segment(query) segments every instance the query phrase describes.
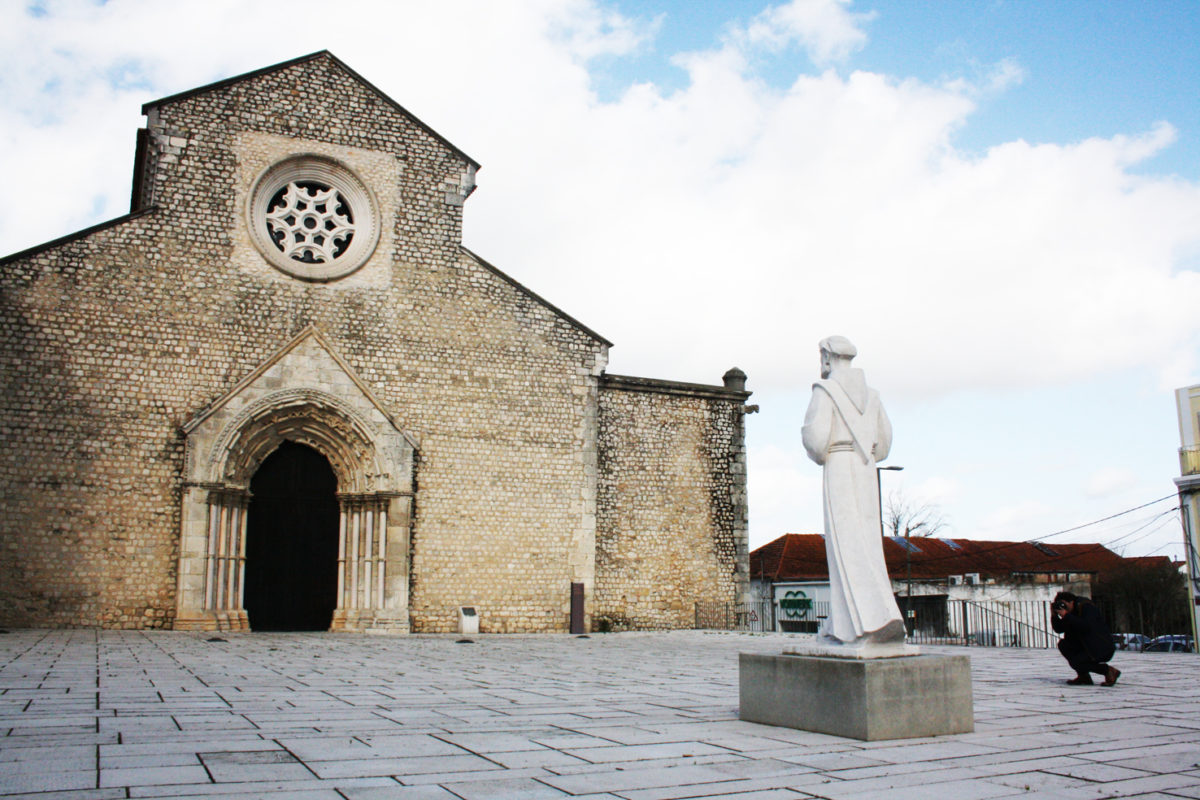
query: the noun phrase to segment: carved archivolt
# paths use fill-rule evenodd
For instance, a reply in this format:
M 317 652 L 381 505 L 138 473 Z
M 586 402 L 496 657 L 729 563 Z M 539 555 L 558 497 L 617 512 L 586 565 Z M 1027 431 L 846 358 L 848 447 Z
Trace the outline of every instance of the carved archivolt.
M 337 605 L 330 625 L 333 630 L 353 630 L 404 625 L 407 526 L 412 504 L 404 488 L 411 490 L 411 473 L 393 459 L 386 458 L 388 433 L 376 430 L 352 408 L 327 395 L 309 390 L 290 390 L 269 395 L 231 420 L 216 439 L 209 466 L 215 482 L 195 487 L 202 491 L 185 498 L 185 538 L 180 557 L 180 617 L 188 627 L 246 630 L 251 623 L 244 605 L 249 496 L 246 487 L 264 459 L 286 440 L 308 445 L 327 457 L 337 476 L 339 505 L 337 580 Z M 407 442 L 396 430 L 390 438 Z M 411 460 L 412 449 L 401 447 Z M 403 478 L 391 481 L 393 471 Z
M 191 629 L 246 629 L 249 624 L 243 596 L 250 481 L 263 462 L 285 440 L 309 446 L 327 458 L 337 477 L 340 507 L 337 605 L 331 627 L 336 630 L 407 629 L 408 532 L 411 519 L 415 446 L 371 392 L 330 349 L 315 330 L 306 330 L 184 427 L 186 476 L 182 505 L 176 626 Z M 311 337 L 320 350 L 301 348 Z M 312 387 L 314 383 L 342 393 L 338 395 Z M 275 388 L 280 382 L 295 388 Z M 339 367 L 343 375 L 329 375 Z
M 352 407 L 332 395 L 309 389 L 279 391 L 263 398 L 228 422 L 214 443 L 209 460 L 209 475 L 226 486 L 245 488 L 263 460 L 285 440 L 310 446 L 328 459 L 337 476 L 339 492 L 353 493 L 383 490 L 406 490 L 412 453 L 404 444 L 389 447 L 375 427 Z M 392 439 L 404 440 L 398 432 L 393 432 Z

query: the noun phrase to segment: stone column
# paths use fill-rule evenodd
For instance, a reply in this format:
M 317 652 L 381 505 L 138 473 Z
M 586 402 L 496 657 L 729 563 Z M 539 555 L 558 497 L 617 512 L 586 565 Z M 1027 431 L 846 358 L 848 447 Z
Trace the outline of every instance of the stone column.
M 349 525 L 349 513 L 347 499 L 339 494 L 339 535 L 337 573 L 336 606 L 331 623 L 331 630 L 341 630 L 346 628 L 346 615 L 347 571 L 348 567 L 347 554 L 347 541 Z
M 404 567 L 407 559 L 407 530 L 399 531 L 394 523 L 396 515 L 388 513 L 397 496 L 392 493 L 370 493 L 355 495 L 339 495 L 341 514 L 338 571 L 338 606 L 334 613 L 331 629 L 336 630 L 407 630 L 407 571 Z M 397 598 L 398 583 L 394 578 L 393 565 L 398 547 L 402 548 L 398 565 L 404 589 Z M 405 527 L 408 521 L 408 513 L 399 515 Z
M 372 502 L 367 502 L 364 507 L 362 515 L 361 581 L 361 608 L 370 609 L 374 607 L 373 596 L 373 568 L 374 564 L 372 557 L 375 514 Z
M 175 628 L 182 630 L 248 629 L 248 621 L 243 605 L 246 523 L 250 495 L 247 491 L 218 485 L 186 487 L 184 507 L 186 515 L 180 563 L 202 565 L 203 574 L 181 574 Z M 193 551 L 198 546 L 203 547 L 201 552 Z M 200 523 L 201 512 L 205 521 Z
M 376 513 L 376 527 L 377 531 L 375 561 L 375 595 L 377 607 L 383 608 L 384 603 L 384 576 L 386 559 L 387 529 L 387 515 L 386 500 L 382 500 Z
M 207 609 L 213 613 L 218 629 L 243 630 L 248 629 L 248 620 L 243 605 L 243 596 L 246 520 L 250 496 L 247 491 L 223 488 L 210 492 L 209 503 L 212 553 L 211 586 L 206 589 Z
M 248 509 L 251 497 L 249 492 L 238 493 L 236 500 L 238 508 L 238 517 L 235 579 L 230 613 L 231 627 L 236 630 L 250 630 L 247 612 L 244 606 L 245 573 L 246 553 L 246 542 L 248 523 Z
M 183 489 L 175 618 L 173 626 L 175 630 L 215 630 L 217 625 L 213 610 L 215 584 L 217 519 L 213 513 L 213 490 L 222 488 L 216 484 L 193 483 L 184 485 Z
M 203 608 L 211 611 L 216 608 L 216 589 L 219 571 L 218 562 L 218 543 L 221 529 L 220 520 L 222 507 L 218 499 L 219 495 L 215 492 L 209 492 L 206 504 L 208 514 L 208 526 L 209 534 L 206 561 L 205 597 Z
M 352 616 L 357 617 L 356 613 L 360 606 L 359 601 L 359 547 L 361 532 L 361 499 L 356 497 L 351 500 L 350 535 L 350 544 L 348 557 L 349 569 L 349 589 L 347 607 L 352 612 Z

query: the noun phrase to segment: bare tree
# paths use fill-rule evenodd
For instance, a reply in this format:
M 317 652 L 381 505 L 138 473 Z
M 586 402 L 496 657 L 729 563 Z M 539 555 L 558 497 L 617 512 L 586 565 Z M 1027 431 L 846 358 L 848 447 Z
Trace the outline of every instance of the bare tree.
M 1151 560 L 1131 559 L 1112 569 L 1100 573 L 1093 586 L 1096 601 L 1109 618 L 1112 630 L 1135 631 L 1151 636 L 1166 634 L 1184 633 L 1188 630 L 1189 618 L 1188 600 L 1185 577 L 1168 558 Z
M 889 536 L 902 537 L 918 536 L 923 537 L 931 537 L 950 527 L 937 504 L 916 501 L 899 491 L 890 491 L 884 508 L 883 519 L 885 529 Z

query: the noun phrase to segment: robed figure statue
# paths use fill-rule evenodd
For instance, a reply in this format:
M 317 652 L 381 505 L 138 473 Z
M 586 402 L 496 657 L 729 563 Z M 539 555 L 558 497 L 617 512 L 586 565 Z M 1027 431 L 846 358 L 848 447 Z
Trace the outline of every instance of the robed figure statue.
M 893 643 L 903 647 L 906 629 L 894 596 L 883 555 L 876 463 L 887 457 L 892 439 L 891 426 L 876 391 L 867 386 L 862 370 L 849 366 L 858 351 L 845 337 L 835 336 L 820 341 L 821 380 L 815 382 L 801 437 L 810 459 L 823 466 L 823 498 L 826 548 L 831 592 L 830 616 L 822 622 L 818 642 L 864 647 Z

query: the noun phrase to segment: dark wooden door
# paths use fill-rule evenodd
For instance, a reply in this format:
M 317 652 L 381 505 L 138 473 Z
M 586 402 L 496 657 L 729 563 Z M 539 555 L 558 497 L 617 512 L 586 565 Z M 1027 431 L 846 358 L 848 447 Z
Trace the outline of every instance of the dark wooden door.
M 251 482 L 252 499 L 248 511 L 244 604 L 252 630 L 328 630 L 335 606 L 339 508 L 336 497 L 337 479 L 327 459 L 312 448 L 286 441 L 262 463 Z

